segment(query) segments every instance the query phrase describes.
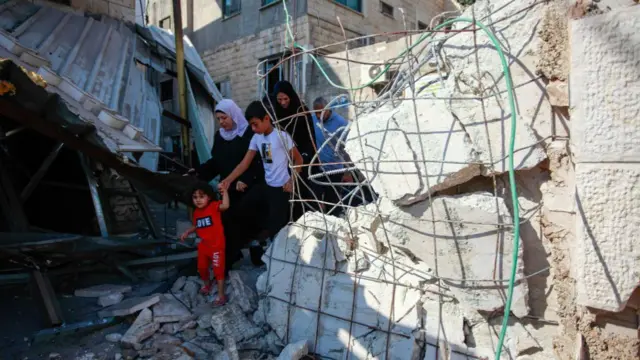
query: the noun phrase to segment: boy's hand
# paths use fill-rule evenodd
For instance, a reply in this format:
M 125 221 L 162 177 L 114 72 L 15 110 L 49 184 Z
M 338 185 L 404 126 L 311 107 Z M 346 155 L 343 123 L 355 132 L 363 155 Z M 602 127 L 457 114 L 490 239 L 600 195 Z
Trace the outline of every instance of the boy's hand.
M 293 179 L 290 179 L 283 187 L 284 192 L 293 193 L 294 186 L 293 183 Z
M 237 181 L 236 184 L 236 190 L 240 192 L 244 192 L 247 188 L 248 186 L 244 183 L 241 181 Z

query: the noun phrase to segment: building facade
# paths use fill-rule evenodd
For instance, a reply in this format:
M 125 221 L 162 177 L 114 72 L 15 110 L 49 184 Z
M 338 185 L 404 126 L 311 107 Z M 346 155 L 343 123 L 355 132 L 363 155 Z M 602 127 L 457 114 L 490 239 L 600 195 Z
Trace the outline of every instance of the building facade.
M 319 91 L 312 90 L 323 84 L 316 84 L 318 65 L 307 55 L 301 55 L 282 61 L 290 56 L 292 46 L 287 30 L 286 14 L 281 0 L 187 0 L 182 2 L 182 22 L 184 30 L 200 53 L 207 68 L 224 96 L 234 99 L 240 107 L 245 107 L 250 101 L 261 98 L 280 79 L 290 80 L 307 101 Z M 399 38 L 390 33 L 406 30 L 426 29 L 434 16 L 448 9 L 446 0 L 288 0 L 286 4 L 290 18 L 289 27 L 295 37 L 296 43 L 307 48 L 317 48 L 318 59 L 322 64 L 322 55 L 351 49 Z M 146 8 L 150 24 L 169 29 L 175 27 L 170 0 L 151 0 Z M 344 40 L 343 29 L 349 39 L 375 34 L 383 35 L 338 44 Z M 325 68 L 327 75 L 331 78 L 331 68 Z

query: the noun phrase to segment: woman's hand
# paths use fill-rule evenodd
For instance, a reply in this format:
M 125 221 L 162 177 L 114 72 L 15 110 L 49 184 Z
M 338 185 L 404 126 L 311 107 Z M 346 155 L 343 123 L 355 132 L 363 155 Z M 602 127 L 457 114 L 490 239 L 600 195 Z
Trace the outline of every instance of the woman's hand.
M 196 175 L 196 170 L 193 168 L 189 169 L 183 176 L 187 176 Z
M 237 181 L 236 184 L 236 190 L 239 192 L 243 192 L 249 187 L 246 184 L 241 181 Z
M 228 180 L 224 179 L 225 180 L 220 181 L 218 185 L 218 189 L 220 192 L 224 192 L 228 191 L 230 185 Z

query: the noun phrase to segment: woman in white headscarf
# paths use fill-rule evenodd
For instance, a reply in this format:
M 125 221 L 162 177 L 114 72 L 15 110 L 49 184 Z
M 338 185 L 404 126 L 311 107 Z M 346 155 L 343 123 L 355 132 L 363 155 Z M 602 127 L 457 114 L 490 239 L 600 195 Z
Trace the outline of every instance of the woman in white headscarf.
M 215 115 L 219 122 L 219 130 L 215 136 L 210 160 L 190 171 L 203 180 L 209 182 L 218 175 L 223 179 L 229 175 L 243 159 L 248 149 L 250 141 L 254 133 L 245 118 L 241 109 L 230 99 L 224 99 L 217 104 L 215 111 Z M 251 229 L 251 224 L 237 224 L 228 216 L 222 216 L 227 240 L 227 254 L 226 263 L 230 266 L 235 262 L 240 248 L 245 242 L 247 237 L 252 235 L 252 230 L 258 231 L 260 229 Z M 264 181 L 263 167 L 260 161 L 260 157 L 256 156 L 252 165 L 236 182 L 229 187 L 229 192 L 231 211 L 251 186 Z M 229 215 L 232 212 L 224 212 Z

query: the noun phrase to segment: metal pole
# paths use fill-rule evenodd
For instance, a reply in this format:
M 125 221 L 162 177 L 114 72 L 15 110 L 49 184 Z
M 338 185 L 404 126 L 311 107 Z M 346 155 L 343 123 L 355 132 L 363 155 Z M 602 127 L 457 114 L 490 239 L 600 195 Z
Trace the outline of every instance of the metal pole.
M 101 235 L 103 238 L 107 238 L 109 235 L 108 228 L 99 193 L 98 192 L 98 184 L 91 170 L 87 159 L 82 153 L 78 152 L 80 162 L 86 177 L 91 195 L 92 200 L 96 214 Z
M 180 116 L 188 121 L 186 82 L 183 36 L 182 19 L 180 0 L 172 0 L 174 23 L 177 73 L 179 104 Z M 183 162 L 191 169 L 191 145 L 189 133 L 189 129 L 182 125 L 181 131 L 183 146 Z

